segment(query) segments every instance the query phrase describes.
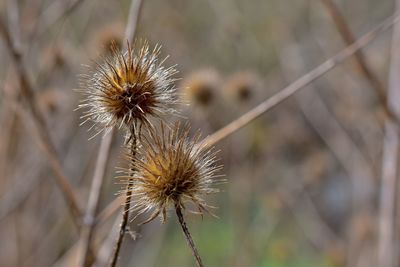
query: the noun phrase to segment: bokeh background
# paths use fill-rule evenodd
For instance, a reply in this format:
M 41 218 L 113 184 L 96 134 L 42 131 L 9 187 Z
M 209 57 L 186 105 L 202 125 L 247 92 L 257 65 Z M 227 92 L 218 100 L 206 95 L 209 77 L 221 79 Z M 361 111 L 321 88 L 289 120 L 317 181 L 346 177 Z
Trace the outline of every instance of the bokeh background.
M 216 145 L 227 183 L 220 186 L 221 193 L 207 197 L 208 203 L 217 207 L 213 212 L 219 217 L 187 215 L 188 224 L 206 266 L 225 266 L 296 267 L 377 266 L 379 235 L 381 172 L 385 114 L 379 96 L 351 58 L 275 108 Z M 283 88 L 346 46 L 335 26 L 330 12 L 321 0 L 170 0 L 147 0 L 142 3 L 135 37 L 148 39 L 151 45 L 161 44 L 163 57 L 169 55 L 166 65 L 177 65 L 180 80 L 176 85 L 188 104 L 180 107 L 184 120 L 190 120 L 193 129 L 200 129 L 204 136 L 211 134 Z M 83 65 L 93 65 L 107 55 L 112 41 L 122 45 L 130 1 L 88 0 L 72 1 L 12 0 L 0 2 L 1 15 L 8 26 L 13 25 L 13 14 L 20 14 L 11 32 L 13 36 L 19 35 L 24 65 L 34 88 L 35 100 L 45 117 L 51 139 L 55 146 L 64 171 L 73 186 L 82 208 L 86 206 L 101 136 L 88 140 L 92 134 L 88 125 L 79 126 L 81 111 L 75 111 L 81 96 L 73 90 L 79 87 L 79 75 L 88 71 Z M 79 235 L 59 189 L 54 182 L 49 160 L 41 149 L 26 101 L 19 94 L 19 77 L 3 39 L 0 44 L 0 266 L 74 266 L 79 253 L 76 245 Z M 157 220 L 138 228 L 134 220 L 130 225 L 134 238 L 125 238 L 118 266 L 195 266 L 194 260 L 172 211 L 168 223 L 162 224 Z M 358 38 L 394 12 L 395 4 L 393 0 L 333 0 L 354 35 Z M 363 50 L 369 67 L 387 87 L 391 53 L 391 34 L 390 30 Z M 113 143 L 100 201 L 99 212 L 115 199 L 120 186 L 114 178 L 116 169 L 121 160 L 123 137 L 118 133 Z M 118 224 L 117 217 L 118 212 L 110 215 L 96 227 L 94 249 L 98 252 Z M 395 219 L 393 252 L 397 251 L 399 220 Z M 76 5 L 66 14 L 58 18 L 72 3 Z M 395 252 L 393 258 L 396 264 L 399 254 Z

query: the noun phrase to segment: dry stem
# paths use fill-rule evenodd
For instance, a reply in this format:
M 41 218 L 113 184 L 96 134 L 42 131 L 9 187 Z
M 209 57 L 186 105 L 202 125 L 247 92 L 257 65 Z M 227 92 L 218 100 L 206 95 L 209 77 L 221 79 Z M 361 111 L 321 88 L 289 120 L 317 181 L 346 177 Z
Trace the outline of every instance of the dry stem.
M 133 178 L 129 178 L 129 180 L 126 188 L 125 201 L 124 205 L 122 221 L 121 220 L 120 228 L 117 239 L 113 254 L 110 263 L 110 267 L 115 267 L 118 259 L 118 257 L 126 230 L 129 219 L 129 214 L 131 205 L 132 193 L 131 186 L 132 188 L 133 182 Z M 136 132 L 131 132 L 132 137 L 130 153 L 132 157 L 134 157 L 136 153 L 138 140 L 137 139 Z M 130 166 L 131 176 L 133 175 L 134 170 L 134 166 Z
M 177 216 L 183 232 L 186 238 L 188 244 L 192 251 L 192 253 L 196 260 L 198 267 L 202 267 L 204 266 L 202 262 L 201 258 L 197 250 L 193 240 L 190 233 L 183 216 L 181 207 L 179 204 L 175 204 L 175 208 Z
M 61 190 L 66 201 L 73 216 L 74 221 L 77 226 L 79 226 L 81 213 L 76 196 L 75 197 L 74 189 L 65 175 L 54 145 L 52 142 L 44 117 L 37 105 L 35 95 L 32 84 L 28 78 L 28 74 L 23 64 L 23 57 L 19 45 L 19 40 L 14 40 L 3 21 L 0 21 L 0 34 L 2 34 L 13 61 L 14 61 L 20 84 L 20 92 L 26 102 L 29 112 L 32 116 L 32 118 L 37 130 L 40 148 L 44 151 L 50 163 L 50 165 L 55 175 L 54 177 L 57 184 Z
M 90 191 L 90 194 L 87 209 L 84 218 L 84 223 L 82 227 L 81 237 L 82 253 L 81 261 L 79 266 L 91 266 L 95 258 L 89 256 L 91 255 L 90 251 L 91 241 L 93 237 L 95 218 L 98 207 L 102 187 L 108 160 L 110 154 L 112 141 L 114 138 L 115 130 L 112 130 L 108 135 L 104 137 L 104 142 L 102 142 L 100 147 L 95 170 Z
M 378 240 L 378 261 L 377 266 L 383 266 L 388 267 L 397 266 L 396 262 L 394 238 L 395 236 L 395 213 L 396 193 L 398 174 L 398 166 L 397 168 L 399 153 L 398 149 L 400 144 L 398 126 L 392 121 L 387 119 L 385 123 L 385 134 L 383 142 L 382 171 L 380 199 L 380 210 Z M 396 25 L 393 32 L 391 60 L 389 76 L 389 83 L 387 104 L 387 108 L 393 110 L 396 114 L 400 114 L 398 102 L 400 99 L 400 80 L 399 76 L 400 68 L 400 26 Z M 400 0 L 396 0 L 396 10 L 400 10 Z

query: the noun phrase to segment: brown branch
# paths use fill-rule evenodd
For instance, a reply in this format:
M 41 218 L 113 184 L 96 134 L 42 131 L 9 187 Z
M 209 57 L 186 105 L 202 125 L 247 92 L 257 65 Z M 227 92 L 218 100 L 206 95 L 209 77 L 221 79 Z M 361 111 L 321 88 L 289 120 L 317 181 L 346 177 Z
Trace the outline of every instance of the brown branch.
M 326 61 L 322 64 L 277 93 L 243 115 L 206 138 L 201 143 L 206 146 L 211 146 L 232 134 L 252 121 L 279 104 L 304 87 L 320 77 L 344 61 L 356 52 L 374 40 L 382 33 L 391 28 L 399 19 L 399 14 L 396 13 L 388 18 L 374 29 L 363 36 L 355 42 L 344 49 Z
M 386 92 L 384 84 L 380 80 L 371 69 L 368 64 L 362 51 L 359 50 L 354 53 L 354 58 L 358 68 L 361 73 L 366 79 L 370 84 L 375 91 L 382 108 L 386 116 L 398 122 L 399 122 L 399 118 L 386 104 Z M 355 42 L 356 38 L 354 36 L 343 15 L 333 0 L 320 0 L 323 5 L 326 9 L 331 17 L 341 37 L 346 44 L 349 45 Z
M 183 232 L 186 238 L 188 244 L 192 251 L 192 253 L 196 260 L 198 267 L 202 267 L 204 266 L 202 262 L 201 258 L 197 250 L 188 228 L 184 219 L 184 215 L 183 217 L 181 206 L 179 204 L 175 204 L 175 208 L 177 216 Z
M 23 64 L 23 59 L 22 52 L 19 45 L 17 46 L 19 39 L 14 41 L 9 31 L 2 20 L 0 20 L 0 34 L 2 35 L 16 68 L 16 72 L 20 83 L 20 93 L 26 103 L 26 106 L 36 127 L 39 145 L 48 159 L 55 176 L 53 176 L 65 199 L 73 216 L 74 221 L 77 226 L 79 226 L 81 213 L 76 196 L 75 197 L 74 189 L 65 175 L 54 145 L 51 139 L 44 117 L 39 108 L 35 99 L 34 89 L 28 77 L 28 73 Z

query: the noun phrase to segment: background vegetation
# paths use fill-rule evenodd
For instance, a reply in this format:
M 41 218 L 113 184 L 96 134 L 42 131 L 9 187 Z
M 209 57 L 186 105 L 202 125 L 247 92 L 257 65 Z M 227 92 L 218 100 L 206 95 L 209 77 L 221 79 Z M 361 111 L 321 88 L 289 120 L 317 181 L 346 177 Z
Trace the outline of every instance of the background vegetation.
M 384 87 L 380 93 L 352 58 L 253 122 L 217 144 L 228 183 L 221 186 L 222 193 L 209 197 L 207 201 L 218 208 L 213 212 L 219 217 L 189 215 L 187 219 L 191 232 L 206 266 L 258 266 L 262 267 L 311 266 L 378 266 L 380 241 L 379 224 L 386 221 L 382 206 L 384 141 L 388 117 L 383 96 L 387 92 L 389 72 L 393 51 L 391 47 L 392 33 L 388 31 L 363 50 L 368 67 Z M 0 126 L 0 266 L 77 266 L 79 233 L 60 190 L 54 181 L 53 164 L 37 130 L 37 121 L 29 103 L 34 100 L 44 118 L 49 140 L 53 143 L 63 172 L 72 185 L 80 207 L 87 206 L 101 135 L 89 141 L 91 134 L 87 126 L 79 127 L 81 111 L 75 111 L 81 96 L 72 90 L 79 87 L 78 75 L 86 71 L 82 64 L 89 65 L 107 55 L 112 39 L 122 46 L 130 1 L 83 0 L 79 1 L 13 0 L 0 3 L 2 18 L 23 55 L 22 63 L 32 85 L 34 94 L 30 100 L 19 93 L 21 76 L 4 38 L 0 44 Z M 142 3 L 136 33 L 137 38 L 147 38 L 151 44 L 161 44 L 164 57 L 169 54 L 168 65 L 177 64 L 182 80 L 176 84 L 190 103 L 181 114 L 192 122 L 192 128 L 201 130 L 204 136 L 211 134 L 283 88 L 348 45 L 342 38 L 325 0 L 221 0 L 217 1 L 149 0 Z M 175 217 L 171 217 L 165 225 L 156 220 L 140 228 L 132 221 L 130 227 L 135 239 L 129 237 L 124 240 L 119 266 L 195 266 Z M 391 15 L 396 5 L 391 0 L 330 0 L 341 13 L 353 35 L 357 38 Z M 112 146 L 98 208 L 100 214 L 115 198 L 120 187 L 114 178 L 115 168 L 119 164 L 123 137 L 118 135 Z M 119 222 L 115 211 L 96 226 L 93 250 L 98 251 Z M 384 266 L 398 266 L 398 199 L 390 209 L 393 226 L 389 235 L 394 241 L 390 247 L 394 264 Z M 209 82 L 210 101 L 205 104 L 196 102 L 196 95 L 185 87 L 198 82 Z M 248 86 L 249 98 L 241 98 L 237 91 L 242 81 Z M 395 142 L 388 145 L 397 155 L 398 146 Z M 391 100 L 398 103 L 400 99 L 394 94 Z M 397 164 L 395 156 L 388 159 Z

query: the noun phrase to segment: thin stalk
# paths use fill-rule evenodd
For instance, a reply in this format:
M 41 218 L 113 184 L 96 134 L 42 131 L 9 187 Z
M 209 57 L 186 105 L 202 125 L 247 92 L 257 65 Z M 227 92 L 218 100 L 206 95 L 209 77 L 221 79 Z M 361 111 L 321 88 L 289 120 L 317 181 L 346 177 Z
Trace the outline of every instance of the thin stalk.
M 202 267 L 204 266 L 202 262 L 201 258 L 199 254 L 192 238 L 190 232 L 184 219 L 184 217 L 182 213 L 182 209 L 180 205 L 179 204 L 175 204 L 175 208 L 177 216 L 183 232 L 186 238 L 188 244 L 192 251 L 192 253 L 196 260 L 198 267 Z
M 91 249 L 91 242 L 93 237 L 96 213 L 99 205 L 100 195 L 102 188 L 103 182 L 105 175 L 107 164 L 108 159 L 110 155 L 112 142 L 116 131 L 113 129 L 109 134 L 104 137 L 105 142 L 101 142 L 97 160 L 96 167 L 93 178 L 87 207 L 84 218 L 84 222 L 82 226 L 81 233 L 80 241 L 82 250 L 82 256 L 80 259 L 81 261 L 78 266 L 88 267 L 91 266 L 95 259 L 94 258 L 92 253 L 90 253 Z
M 132 164 L 130 167 L 130 172 L 131 172 L 126 189 L 125 200 L 122 219 L 120 226 L 120 228 L 112 257 L 110 263 L 110 267 L 115 267 L 116 265 L 122 244 L 126 231 L 127 226 L 129 219 L 129 214 L 131 205 L 132 193 L 131 187 L 133 186 L 133 177 L 134 167 Z M 131 139 L 132 137 L 131 143 L 130 154 L 132 158 L 136 155 L 137 147 L 137 133 L 131 130 Z

